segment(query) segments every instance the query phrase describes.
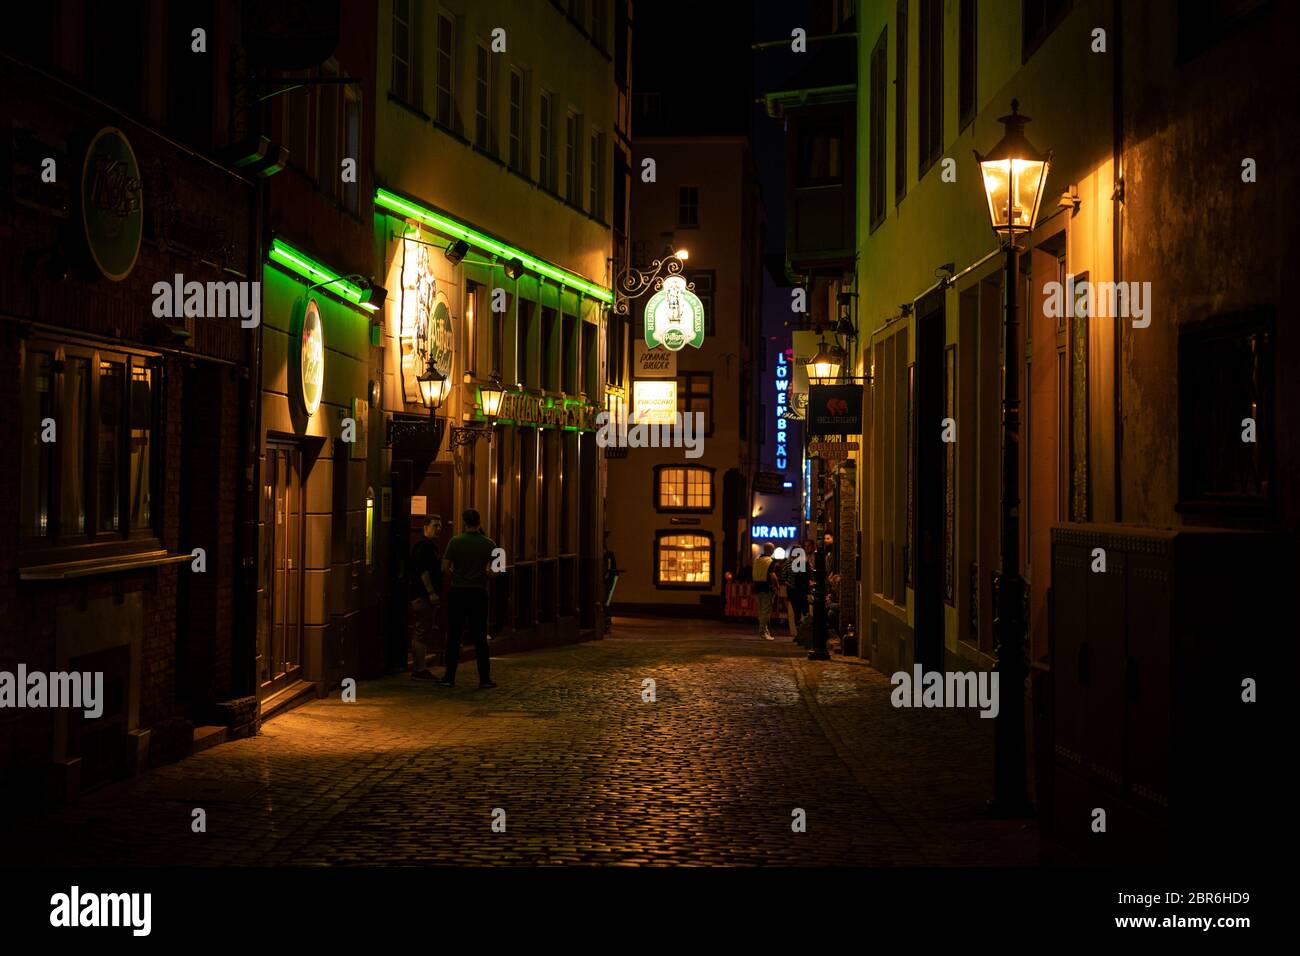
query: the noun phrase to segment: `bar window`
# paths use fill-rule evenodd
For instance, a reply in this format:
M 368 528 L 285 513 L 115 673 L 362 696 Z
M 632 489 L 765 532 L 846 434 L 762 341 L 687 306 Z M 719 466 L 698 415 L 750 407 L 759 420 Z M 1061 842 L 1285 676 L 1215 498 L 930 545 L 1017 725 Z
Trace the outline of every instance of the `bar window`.
M 697 466 L 658 466 L 656 470 L 656 508 L 661 511 L 690 511 L 707 512 L 713 510 L 713 497 L 712 472 L 709 468 Z
M 713 540 L 712 535 L 704 533 L 682 534 L 661 531 L 656 534 L 654 549 L 655 583 L 658 588 L 710 589 L 713 584 L 712 574 Z
M 20 527 L 24 546 L 65 547 L 150 536 L 158 520 L 156 435 L 160 416 L 157 392 L 159 368 L 150 357 L 96 349 L 92 347 L 35 340 L 26 344 L 22 376 L 22 417 L 25 430 L 21 464 Z

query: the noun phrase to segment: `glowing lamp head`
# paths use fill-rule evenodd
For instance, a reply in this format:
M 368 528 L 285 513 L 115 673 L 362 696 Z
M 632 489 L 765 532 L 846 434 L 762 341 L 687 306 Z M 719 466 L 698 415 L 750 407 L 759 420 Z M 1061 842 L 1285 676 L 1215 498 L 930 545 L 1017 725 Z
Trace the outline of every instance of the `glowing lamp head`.
M 485 418 L 492 420 L 498 417 L 505 393 L 498 378 L 494 375 L 491 381 L 479 387 L 481 409 Z
M 818 351 L 807 364 L 808 376 L 811 383 L 816 384 L 828 384 L 838 378 L 842 364 L 840 356 L 823 341 L 819 345 Z
M 426 407 L 436 410 L 446 398 L 450 388 L 450 380 L 440 374 L 430 365 L 424 373 L 416 377 L 422 402 Z
M 1051 162 L 1051 153 L 1042 153 L 1029 142 L 1024 133 L 1024 128 L 1031 118 L 1018 113 L 1018 100 L 1012 100 L 1012 113 L 999 118 L 1005 129 L 1002 140 L 986 155 L 975 154 L 980 166 L 993 229 L 998 234 L 1010 238 L 1031 231 L 1034 227 Z

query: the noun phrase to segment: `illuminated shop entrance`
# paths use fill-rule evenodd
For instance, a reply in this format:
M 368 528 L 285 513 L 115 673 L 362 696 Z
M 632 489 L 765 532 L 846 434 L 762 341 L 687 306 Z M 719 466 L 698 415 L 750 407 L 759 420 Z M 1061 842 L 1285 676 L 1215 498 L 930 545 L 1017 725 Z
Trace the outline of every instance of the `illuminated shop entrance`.
M 260 697 L 265 698 L 299 679 L 301 675 L 303 624 L 303 595 L 302 576 L 304 531 L 303 504 L 303 454 L 298 446 L 267 444 L 262 501 L 261 579 L 259 583 L 260 608 L 257 664 Z

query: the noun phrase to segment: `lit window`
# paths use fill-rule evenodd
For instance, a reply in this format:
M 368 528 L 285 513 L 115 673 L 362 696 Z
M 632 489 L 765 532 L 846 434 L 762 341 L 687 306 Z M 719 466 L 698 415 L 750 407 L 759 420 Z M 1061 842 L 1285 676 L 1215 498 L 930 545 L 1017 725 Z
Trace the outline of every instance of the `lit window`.
M 700 467 L 662 467 L 657 470 L 657 490 L 656 497 L 657 507 L 661 510 L 713 510 L 712 473 L 708 469 Z
M 712 587 L 712 538 L 703 534 L 661 534 L 656 538 L 656 584 L 661 586 Z

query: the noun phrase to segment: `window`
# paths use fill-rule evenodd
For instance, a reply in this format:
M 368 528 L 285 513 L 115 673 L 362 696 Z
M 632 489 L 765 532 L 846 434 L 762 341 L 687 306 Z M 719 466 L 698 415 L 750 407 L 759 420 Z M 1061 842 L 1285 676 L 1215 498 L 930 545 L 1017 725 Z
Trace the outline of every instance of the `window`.
M 1273 497 L 1274 479 L 1274 334 L 1271 316 L 1262 311 L 1218 317 L 1180 330 L 1178 382 L 1180 431 L 1179 446 L 1180 507 L 1267 503 Z M 1253 420 L 1253 442 L 1246 439 L 1250 425 Z
M 939 157 L 943 144 L 942 114 L 943 110 L 943 0 L 920 0 L 919 36 L 918 137 L 918 177 L 923 176 Z
M 574 395 L 578 393 L 579 370 L 578 366 L 577 327 L 578 320 L 574 316 L 565 314 L 562 318 L 561 328 L 562 340 L 560 357 L 561 371 L 561 389 L 565 394 Z
M 960 0 L 958 102 L 959 129 L 964 129 L 974 117 L 976 104 L 977 51 L 977 0 Z
M 418 26 L 416 22 L 416 9 L 411 0 L 394 0 L 393 8 L 391 93 L 400 99 L 418 108 L 421 106 L 421 86 L 417 63 L 418 47 Z
M 800 132 L 800 152 L 797 185 L 803 187 L 842 184 L 842 133 L 839 123 L 815 123 L 809 122 L 802 125 Z
M 908 53 L 908 0 L 898 0 L 896 9 L 895 62 L 895 161 L 894 180 L 896 205 L 906 195 L 907 187 L 906 154 L 907 130 L 907 75 Z
M 154 440 L 158 424 L 157 369 L 150 358 L 125 353 L 33 340 L 25 348 L 22 376 L 22 407 L 25 441 L 21 465 L 21 534 L 25 542 L 53 546 L 119 540 L 151 532 L 156 522 L 156 471 Z
M 1178 19 L 1178 60 L 1180 64 L 1195 57 L 1242 27 L 1250 15 L 1268 5 L 1268 0 L 1179 0 L 1176 14 Z
M 604 134 L 600 132 L 593 132 L 590 141 L 589 202 L 589 211 L 596 218 L 603 221 L 605 216 L 604 201 L 604 179 L 603 175 L 604 151 Z
M 311 90 L 310 86 L 302 86 L 284 93 L 277 98 L 282 99 L 282 113 L 284 128 L 284 142 L 289 151 L 289 161 L 291 165 L 310 176 L 311 172 L 309 165 Z M 305 72 L 290 74 L 283 78 L 287 85 L 293 86 L 295 81 L 308 78 Z
M 713 510 L 713 475 L 711 469 L 695 466 L 691 467 L 659 466 L 655 468 L 656 480 L 655 507 L 661 511 L 692 511 L 707 512 Z
M 711 435 L 713 430 L 712 423 L 712 373 L 690 372 L 681 372 L 678 376 L 678 390 L 677 395 L 678 411 L 684 413 L 699 413 L 703 415 L 704 435 Z
M 710 589 L 712 585 L 712 559 L 713 537 L 706 533 L 681 534 L 661 531 L 656 533 L 654 549 L 655 583 L 657 587 L 678 587 L 694 589 Z
M 560 325 L 556 310 L 549 308 L 542 308 L 541 344 L 540 357 L 542 365 L 541 374 L 541 385 L 544 390 L 553 392 L 560 390 L 559 374 L 561 358 Z
M 607 0 L 592 0 L 591 35 L 598 48 L 604 51 L 607 47 L 607 26 L 605 17 L 606 13 L 605 8 Z
M 524 78 L 521 70 L 512 67 L 510 71 L 509 102 L 509 127 L 508 160 L 510 168 L 517 172 L 523 172 L 526 159 L 526 152 L 524 140 L 526 126 L 524 111 Z
M 542 188 L 553 191 L 555 187 L 554 174 L 553 120 L 553 107 L 551 94 L 544 91 L 540 94 L 539 111 L 539 164 L 538 183 Z
M 439 13 L 438 18 L 436 57 L 436 95 L 435 118 L 438 123 L 449 129 L 453 128 L 454 116 L 454 22 L 449 16 Z
M 705 335 L 713 335 L 715 328 L 714 323 L 715 309 L 714 305 L 715 283 L 716 270 L 693 270 L 684 274 L 688 281 L 694 285 L 694 291 L 704 307 L 705 325 Z
M 318 90 L 317 154 L 319 159 L 320 178 L 323 191 L 328 196 L 338 198 L 341 192 L 342 180 L 339 152 L 341 143 L 341 135 L 339 121 L 339 102 L 341 87 L 334 83 L 323 83 Z M 330 63 L 321 69 L 322 79 L 338 79 L 338 70 L 336 64 Z
M 680 186 L 678 192 L 678 216 L 677 223 L 678 227 L 695 228 L 699 226 L 699 190 L 697 186 Z
M 580 120 L 578 114 L 569 111 L 566 120 L 566 166 L 565 171 L 566 181 L 565 198 L 571 204 L 577 206 L 580 202 L 580 170 L 578 165 L 579 159 L 579 134 Z
M 475 113 L 475 145 L 486 151 L 492 151 L 491 135 L 492 131 L 491 110 L 491 55 L 486 46 L 480 45 L 476 48 Z
M 1023 0 L 1022 13 L 1023 41 L 1022 52 L 1023 60 L 1027 60 L 1032 54 L 1063 19 L 1070 9 L 1072 0 Z
M 885 220 L 885 134 L 886 130 L 885 111 L 885 93 L 887 81 L 886 43 L 887 39 L 887 27 L 881 33 L 871 55 L 870 66 L 870 116 L 871 132 L 869 148 L 869 192 L 871 229 L 876 228 Z
M 349 87 L 344 91 L 344 142 L 345 158 L 350 158 L 357 161 L 357 171 L 350 181 L 343 183 L 343 205 L 350 212 L 359 216 L 359 184 L 357 180 L 360 175 L 361 99 L 358 91 Z

